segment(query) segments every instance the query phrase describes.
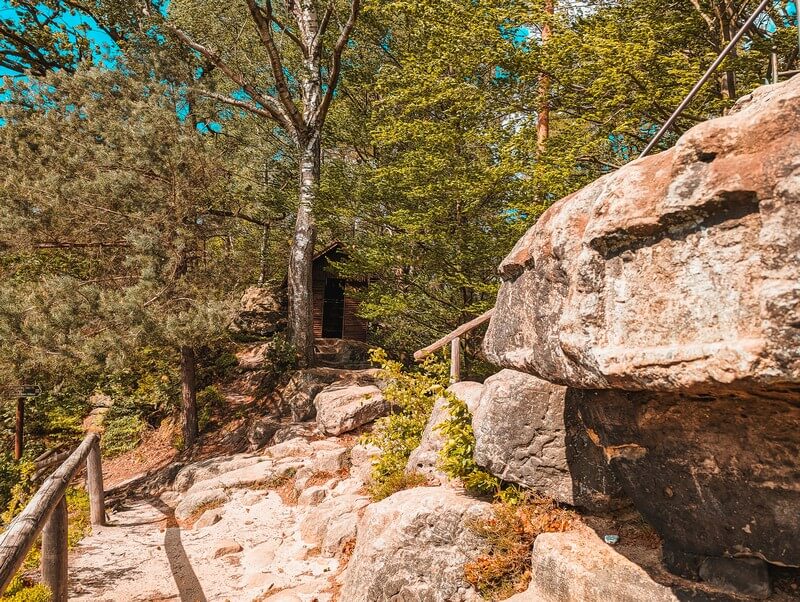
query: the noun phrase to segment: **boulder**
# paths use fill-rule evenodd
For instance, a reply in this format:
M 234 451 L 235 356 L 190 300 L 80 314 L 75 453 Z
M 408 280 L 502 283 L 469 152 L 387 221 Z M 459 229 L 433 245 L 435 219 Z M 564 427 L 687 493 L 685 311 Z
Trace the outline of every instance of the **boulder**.
M 241 467 L 224 473 L 209 479 L 196 482 L 187 492 L 192 493 L 203 490 L 222 488 L 226 490 L 247 488 L 266 485 L 283 475 L 294 470 L 294 466 L 285 466 L 262 458 L 260 462 Z
M 315 506 L 321 503 L 326 497 L 329 491 L 326 487 L 320 486 L 311 486 L 301 492 L 298 497 L 297 504 L 301 506 Z
M 291 415 L 293 421 L 300 422 L 313 419 L 316 414 L 314 400 L 317 394 L 329 385 L 339 380 L 345 375 L 345 371 L 332 368 L 312 368 L 293 372 L 281 393 L 281 413 L 285 415 Z
M 786 126 L 800 119 L 800 76 L 778 85 L 760 87 L 726 116 L 696 125 L 683 135 L 672 149 L 632 162 L 552 205 L 520 240 L 499 267 L 503 282 L 483 346 L 488 358 L 499 366 L 525 371 L 555 383 L 584 389 L 683 390 L 715 394 L 721 391 L 786 390 L 800 382 L 800 172 L 800 129 Z
M 355 548 L 343 578 L 341 599 L 350 602 L 377 602 L 393 600 L 421 600 L 435 602 L 455 602 L 480 599 L 477 594 L 464 580 L 464 564 L 481 550 L 482 542 L 468 527 L 471 522 L 490 511 L 490 504 L 464 496 L 447 487 L 426 487 L 401 491 L 377 503 L 368 506 L 358 525 L 358 536 Z
M 446 475 L 438 469 L 439 454 L 444 444 L 444 435 L 439 431 L 439 427 L 449 416 L 446 397 L 440 397 L 435 402 L 430 416 L 423 432 L 419 446 L 413 450 L 409 457 L 406 467 L 406 473 L 418 472 L 427 476 L 432 480 L 441 483 L 445 483 L 449 480 Z M 472 413 L 477 408 L 483 387 L 481 383 L 466 381 L 452 384 L 447 390 L 466 403 Z
M 271 446 L 263 452 L 266 457 L 276 461 L 289 458 L 293 459 L 306 458 L 312 456 L 315 451 L 308 441 L 301 437 L 296 437 Z
M 201 529 L 212 526 L 219 522 L 223 518 L 224 512 L 221 508 L 213 508 L 206 511 L 194 522 L 193 529 Z
M 265 341 L 241 346 L 236 352 L 237 366 L 238 370 L 244 372 L 264 369 L 267 367 L 268 359 L 268 355 L 273 345 L 273 341 Z
M 190 520 L 203 511 L 223 505 L 229 498 L 228 492 L 221 488 L 209 488 L 188 493 L 185 495 L 175 509 L 174 514 L 175 519 L 180 522 L 185 522 Z
M 350 339 L 324 338 L 317 338 L 315 342 L 315 363 L 319 365 L 339 368 L 358 369 L 369 368 L 371 363 L 369 357 L 370 345 L 364 342 Z
M 349 468 L 350 462 L 350 450 L 344 447 L 340 447 L 336 449 L 322 450 L 315 452 L 312 462 L 312 466 L 319 472 L 336 473 L 343 469 Z
M 178 471 L 173 483 L 173 487 L 176 491 L 181 492 L 187 491 L 197 482 L 210 479 L 221 474 L 260 462 L 261 458 L 259 456 L 250 454 L 239 454 L 241 455 L 219 458 L 213 458 L 196 462 L 185 466 Z
M 469 411 L 473 414 L 476 412 L 480 403 L 484 385 L 481 383 L 470 381 L 460 381 L 449 386 L 447 390 L 466 403 Z
M 254 419 L 248 426 L 247 433 L 249 448 L 252 451 L 262 448 L 270 442 L 275 434 L 282 426 L 278 419 L 271 417 L 263 417 Z
M 241 552 L 243 548 L 239 543 L 231 539 L 225 539 L 220 541 L 217 545 L 213 555 L 214 560 L 220 557 Z
M 351 450 L 350 457 L 351 465 L 350 474 L 364 483 L 370 482 L 374 461 L 380 456 L 381 452 L 380 448 L 372 444 L 357 444 Z
M 271 442 L 274 445 L 279 444 L 297 438 L 310 438 L 320 435 L 316 422 L 312 421 L 310 422 L 290 423 L 280 427 L 272 437 Z
M 336 383 L 326 388 L 315 397 L 315 403 L 318 423 L 322 431 L 327 434 L 337 435 L 351 431 L 370 422 L 388 413 L 390 407 L 379 388 L 374 385 L 367 385 Z
M 287 303 L 285 294 L 281 291 L 263 287 L 250 287 L 243 294 L 240 300 L 239 307 L 230 327 L 231 331 L 245 337 L 262 337 L 271 336 L 286 329 Z
M 355 538 L 359 511 L 370 503 L 368 497 L 361 495 L 352 494 L 328 497 L 318 505 L 311 508 L 304 517 L 299 530 L 304 541 L 320 548 L 320 553 L 324 556 L 331 557 L 342 551 L 347 542 Z
M 523 485 L 559 502 L 594 509 L 606 508 L 616 498 L 620 498 L 620 487 L 608 468 L 602 450 L 590 440 L 568 389 L 521 372 L 505 369 L 486 380 L 480 400 L 472 420 L 476 441 L 474 456 L 476 463 L 503 480 Z
M 665 548 L 675 552 L 697 556 L 696 565 L 707 556 L 756 556 L 780 565 L 800 566 L 800 526 L 797 519 L 800 497 L 797 478 L 800 473 L 800 409 L 796 401 L 753 394 L 710 397 L 676 393 L 608 391 L 574 391 L 575 400 L 592 437 L 600 446 L 622 485 L 641 513 L 663 538 Z M 696 568 L 678 571 L 692 575 L 698 573 Z
M 603 542 L 597 535 L 587 529 L 573 532 L 540 534 L 535 540 L 532 557 L 532 580 L 528 591 L 509 598 L 509 602 L 641 602 L 678 602 L 687 598 L 674 594 L 671 587 L 654 581 L 645 570 Z

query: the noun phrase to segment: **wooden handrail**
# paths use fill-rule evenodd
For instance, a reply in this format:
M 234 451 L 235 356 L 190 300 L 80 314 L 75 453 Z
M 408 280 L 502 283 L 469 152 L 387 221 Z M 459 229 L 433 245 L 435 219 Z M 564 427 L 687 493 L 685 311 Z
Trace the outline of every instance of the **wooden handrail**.
M 453 383 L 460 381 L 461 348 L 460 343 L 460 337 L 489 320 L 494 312 L 494 307 L 469 322 L 465 323 L 432 344 L 414 353 L 415 360 L 419 361 L 450 343 L 451 347 L 450 368 L 450 382 Z
M 51 589 L 53 602 L 67 601 L 67 515 L 65 495 L 68 486 L 84 462 L 87 466 L 87 488 L 90 498 L 91 521 L 93 525 L 105 525 L 104 498 L 99 438 L 95 432 L 85 437 L 81 443 L 51 476 L 47 478 L 24 509 L 10 524 L 0 539 L 0 596 L 4 592 L 20 567 L 39 534 L 43 533 L 41 566 L 43 582 Z
M 432 344 L 414 353 L 415 360 L 419 361 L 432 353 L 440 349 L 455 339 L 479 326 L 490 319 L 494 312 L 494 307 L 469 322 L 465 323 Z

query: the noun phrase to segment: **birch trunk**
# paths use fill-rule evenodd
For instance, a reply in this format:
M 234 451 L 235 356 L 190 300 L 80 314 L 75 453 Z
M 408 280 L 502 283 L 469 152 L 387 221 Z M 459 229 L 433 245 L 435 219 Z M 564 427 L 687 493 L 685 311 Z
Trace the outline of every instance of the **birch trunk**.
M 311 366 L 314 356 L 312 273 L 312 265 L 316 231 L 313 213 L 320 177 L 320 146 L 317 136 L 313 141 L 303 147 L 300 160 L 300 191 L 294 237 L 290 253 L 288 274 L 289 294 L 289 325 L 293 342 L 297 350 L 301 367 Z
M 540 74 L 539 95 L 539 102 L 537 120 L 537 148 L 539 155 L 545 151 L 550 131 L 550 113 L 549 98 L 551 82 L 548 74 L 544 72 Z M 541 36 L 541 42 L 543 49 L 552 36 L 551 22 L 547 21 L 542 25 Z M 549 19 L 554 13 L 554 0 L 545 0 L 544 10 Z

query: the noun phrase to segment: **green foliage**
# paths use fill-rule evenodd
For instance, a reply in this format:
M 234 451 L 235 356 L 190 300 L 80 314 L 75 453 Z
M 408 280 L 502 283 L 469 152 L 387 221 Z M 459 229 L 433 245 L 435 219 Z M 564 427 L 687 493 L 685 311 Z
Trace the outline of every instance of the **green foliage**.
M 49 588 L 42 584 L 31 584 L 27 582 L 21 576 L 17 575 L 12 580 L 4 595 L 0 597 L 0 602 L 50 602 L 52 598 Z
M 91 533 L 90 510 L 90 504 L 88 492 L 83 488 L 72 487 L 67 489 L 66 496 L 68 515 L 68 548 L 73 549 L 81 539 Z
M 7 525 L 25 506 L 34 492 L 33 483 L 33 476 L 36 470 L 31 451 L 26 451 L 21 461 L 17 463 L 9 453 L 1 454 L 0 459 L 0 499 L 4 510 L 0 518 L 3 525 Z
M 418 475 L 405 475 L 405 468 L 410 454 L 418 445 L 436 399 L 443 394 L 448 381 L 449 367 L 434 356 L 430 356 L 418 369 L 412 372 L 406 371 L 400 362 L 390 360 L 383 349 L 371 350 L 371 360 L 381 366 L 382 377 L 389 383 L 383 393 L 394 409 L 393 413 L 376 421 L 373 430 L 365 439 L 381 449 L 381 455 L 374 465 L 370 493 L 373 499 L 382 499 L 401 489 L 421 484 L 425 480 Z
M 473 459 L 475 444 L 475 438 L 471 420 L 472 418 L 466 403 L 454 395 L 448 392 L 446 396 L 449 416 L 438 428 L 445 437 L 445 442 L 440 454 L 440 467 L 450 477 L 460 479 L 468 490 L 480 494 L 501 495 L 501 481 L 478 466 Z
M 38 570 L 41 560 L 41 544 L 39 540 L 29 552 L 25 559 L 19 572 L 13 579 L 4 596 L 0 597 L 0 602 L 48 602 L 51 598 L 50 591 L 46 586 L 29 582 L 22 574 L 28 572 Z M 73 549 L 82 538 L 91 533 L 89 496 L 85 489 L 70 487 L 65 493 L 68 516 L 68 548 Z M 30 486 L 17 490 L 19 497 L 15 497 L 11 500 L 2 516 L 3 524 L 7 524 L 23 509 L 34 493 L 33 488 Z M 35 468 L 32 462 L 25 464 L 21 472 L 24 476 L 20 483 L 31 483 L 30 477 Z
M 200 432 L 205 431 L 211 423 L 214 416 L 224 405 L 225 398 L 215 386 L 211 385 L 198 392 L 196 399 L 198 414 L 198 427 Z
M 264 365 L 271 373 L 273 377 L 278 377 L 296 368 L 298 359 L 297 350 L 290 340 L 282 333 L 278 333 L 272 337 L 264 355 L 265 360 Z
M 111 418 L 107 418 L 104 425 L 105 428 L 102 440 L 102 450 L 105 457 L 112 458 L 132 450 L 136 448 L 142 440 L 143 435 L 148 427 L 140 415 L 132 414 L 134 415 L 122 415 Z

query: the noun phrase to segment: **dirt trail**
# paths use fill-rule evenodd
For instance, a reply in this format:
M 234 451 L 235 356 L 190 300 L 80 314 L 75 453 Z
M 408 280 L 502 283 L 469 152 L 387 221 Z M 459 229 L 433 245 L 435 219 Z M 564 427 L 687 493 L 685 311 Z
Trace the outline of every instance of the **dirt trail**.
M 100 602 L 179 600 L 186 602 L 217 601 L 274 600 L 277 593 L 281 591 L 280 600 L 305 602 L 330 600 L 329 579 L 336 571 L 339 563 L 334 559 L 315 556 L 313 546 L 302 541 L 298 525 L 302 508 L 286 505 L 275 491 L 237 490 L 224 506 L 224 514 L 218 523 L 197 529 L 180 528 L 173 516 L 173 508 L 166 501 L 156 498 L 133 501 L 113 514 L 109 526 L 95 529 L 95 533 L 81 541 L 70 559 L 70 599 Z M 215 557 L 219 548 L 241 545 L 242 551 Z

